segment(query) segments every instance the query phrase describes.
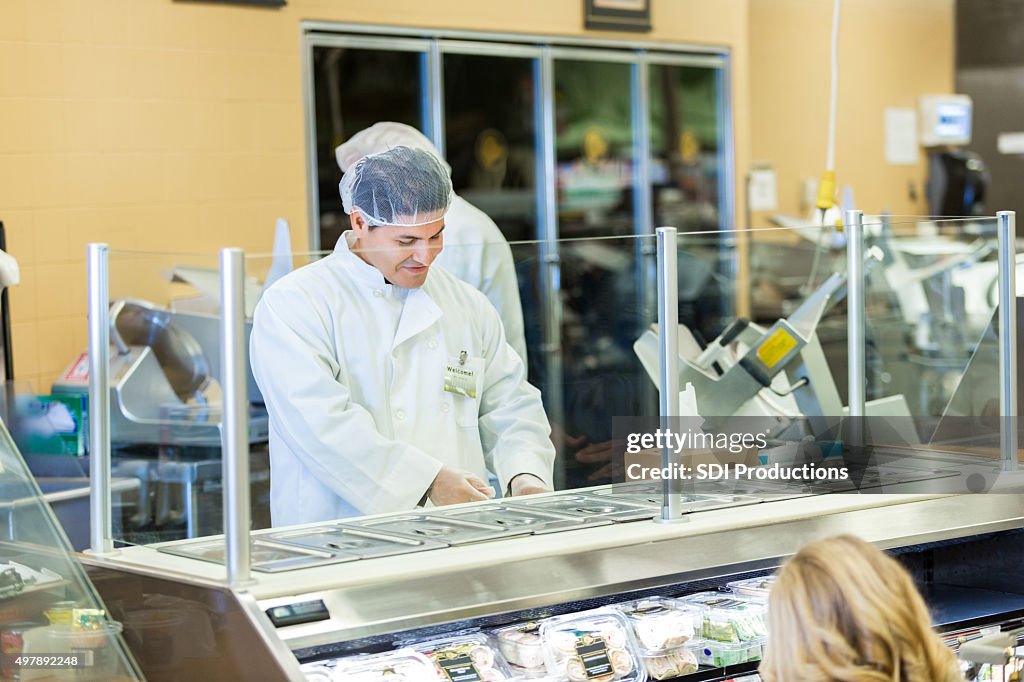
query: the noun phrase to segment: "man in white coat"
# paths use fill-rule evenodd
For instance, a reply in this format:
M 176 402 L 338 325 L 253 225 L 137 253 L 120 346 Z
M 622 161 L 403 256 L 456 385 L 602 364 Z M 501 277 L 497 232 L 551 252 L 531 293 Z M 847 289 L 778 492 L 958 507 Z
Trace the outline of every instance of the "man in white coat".
M 284 276 L 264 293 L 255 311 L 250 349 L 253 371 L 270 413 L 271 511 L 274 526 L 285 525 L 486 499 L 496 494 L 485 482 L 490 468 L 506 494 L 519 495 L 547 491 L 551 486 L 554 451 L 539 391 L 528 383 L 523 362 L 508 343 L 498 313 L 481 293 L 444 270 L 431 267 L 442 247 L 445 216 L 452 194 L 448 173 L 433 154 L 403 146 L 361 159 L 345 175 L 339 188 L 352 224 L 330 256 Z
M 446 248 L 434 262 L 485 294 L 497 310 L 502 320 L 508 342 L 526 364 L 527 356 L 523 315 L 515 267 L 511 249 L 499 228 L 488 215 L 455 193 L 451 205 L 445 217 L 444 239 Z M 343 174 L 363 156 L 382 152 L 401 145 L 435 154 L 450 176 L 451 169 L 430 140 L 414 127 L 396 122 L 385 121 L 377 123 L 357 133 L 336 149 L 336 159 Z

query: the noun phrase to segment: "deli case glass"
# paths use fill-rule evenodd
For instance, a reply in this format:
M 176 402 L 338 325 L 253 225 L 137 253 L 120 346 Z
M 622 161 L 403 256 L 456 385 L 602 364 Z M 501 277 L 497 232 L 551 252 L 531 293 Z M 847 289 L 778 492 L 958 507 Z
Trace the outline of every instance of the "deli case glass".
M 117 617 L 99 597 L 76 557 L 65 534 L 24 462 L 5 424 L 0 420 L 0 651 L 0 680 L 87 680 L 121 682 L 143 679 L 125 642 L 141 632 L 135 611 L 121 612 Z

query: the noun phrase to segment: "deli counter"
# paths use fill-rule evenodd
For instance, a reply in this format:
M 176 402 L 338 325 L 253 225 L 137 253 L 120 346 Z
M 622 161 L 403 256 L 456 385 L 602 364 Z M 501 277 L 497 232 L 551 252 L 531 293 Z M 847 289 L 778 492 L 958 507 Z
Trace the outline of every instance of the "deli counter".
M 103 414 L 118 406 L 116 385 L 91 379 L 94 507 L 103 523 L 93 527 L 93 550 L 80 557 L 113 619 L 140 611 L 150 615 L 128 643 L 146 679 L 346 680 L 410 679 L 486 680 L 531 679 L 641 682 L 645 679 L 728 680 L 754 675 L 766 636 L 762 605 L 739 586 L 767 585 L 774 569 L 808 540 L 849 532 L 898 554 L 919 582 L 951 647 L 996 627 L 1012 632 L 1024 617 L 1024 594 L 1017 565 L 1024 540 L 1024 486 L 1010 420 L 991 420 L 1007 386 L 1016 393 L 1016 377 L 991 361 L 1003 355 L 1010 304 L 988 309 L 971 353 L 955 352 L 958 365 L 921 391 L 920 410 L 907 408 L 907 390 L 892 394 L 897 375 L 887 370 L 877 391 L 865 396 L 864 385 L 884 357 L 866 363 L 864 319 L 849 315 L 850 385 L 841 391 L 822 342 L 828 314 L 849 291 L 848 309 L 864 308 L 864 253 L 847 275 L 837 271 L 772 323 L 730 325 L 704 349 L 670 316 L 633 346 L 642 368 L 663 389 L 657 415 L 677 415 L 680 378 L 697 388 L 700 415 L 748 414 L 792 430 L 770 429 L 776 448 L 753 453 L 750 466 L 799 465 L 809 443 L 819 447 L 816 462 L 825 468 L 841 463 L 859 467 L 854 483 L 827 480 L 789 486 L 708 485 L 686 492 L 615 483 L 533 496 L 288 527 L 251 530 L 249 446 L 254 426 L 246 396 L 244 272 L 241 252 L 221 252 L 220 383 L 225 401 L 216 416 L 223 441 L 224 535 L 115 547 L 103 505 L 110 473 Z M 110 349 L 108 287 L 90 280 L 90 349 Z M 916 419 L 942 439 L 918 440 L 897 438 Z M 881 444 L 864 460 L 846 460 L 832 450 L 854 453 L 865 437 Z M 676 275 L 665 265 L 658 295 L 676 297 Z M 660 229 L 657 250 L 663 266 L 677 248 Z M 91 377 L 104 377 L 106 352 L 90 352 Z M 91 245 L 90 262 L 105 268 L 103 245 Z M 937 415 L 925 409 L 937 399 L 957 409 Z M 999 296 L 1014 291 L 1000 271 Z M 570 418 L 555 411 L 552 422 Z
M 680 522 L 660 524 L 649 517 L 552 532 L 526 533 L 514 530 L 463 544 L 423 540 L 430 548 L 415 544 L 414 533 L 390 536 L 404 553 L 363 558 L 339 549 L 334 555 L 294 540 L 332 535 L 360 540 L 360 525 L 334 522 L 279 531 L 253 532 L 254 569 L 251 583 L 231 589 L 224 584 L 224 567 L 216 562 L 220 538 L 120 549 L 110 556 L 83 558 L 90 577 L 107 604 L 166 603 L 169 622 L 153 624 L 153 640 L 134 650 L 148 679 L 215 679 L 294 680 L 331 678 L 314 676 L 360 654 L 390 651 L 410 643 L 429 642 L 455 634 L 482 633 L 491 642 L 500 629 L 581 612 L 601 614 L 609 607 L 639 599 L 679 597 L 720 588 L 737 579 L 764 576 L 807 541 L 829 535 L 851 532 L 881 547 L 898 551 L 918 578 L 944 630 L 989 627 L 1024 617 L 1024 595 L 1014 557 L 1024 541 L 1024 496 L 1016 494 L 936 495 L 886 493 L 821 495 L 774 500 L 687 513 Z M 700 668 L 683 668 L 693 680 L 727 679 L 754 671 L 760 651 L 743 650 L 738 658 L 706 644 L 692 659 Z M 363 527 L 391 522 L 431 524 L 397 515 L 365 518 Z M 498 501 L 459 508 L 484 512 Z

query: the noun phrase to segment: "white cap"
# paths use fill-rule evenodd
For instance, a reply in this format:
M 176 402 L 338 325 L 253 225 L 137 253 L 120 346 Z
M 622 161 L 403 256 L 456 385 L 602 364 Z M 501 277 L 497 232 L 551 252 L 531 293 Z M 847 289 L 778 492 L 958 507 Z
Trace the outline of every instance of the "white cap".
M 375 124 L 358 132 L 335 149 L 336 160 L 343 173 L 364 156 L 380 153 L 397 146 L 403 146 L 428 152 L 434 155 L 450 175 L 451 167 L 441 156 L 434 144 L 421 132 L 413 127 L 399 122 L 386 121 Z

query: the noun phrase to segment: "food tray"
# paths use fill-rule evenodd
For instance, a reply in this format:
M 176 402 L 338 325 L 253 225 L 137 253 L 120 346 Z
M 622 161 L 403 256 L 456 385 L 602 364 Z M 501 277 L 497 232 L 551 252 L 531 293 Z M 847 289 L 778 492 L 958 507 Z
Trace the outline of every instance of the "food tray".
M 272 573 L 357 560 L 359 557 L 353 554 L 346 554 L 273 544 L 259 540 L 253 540 L 251 546 L 251 569 L 258 572 Z M 186 557 L 214 563 L 225 564 L 225 545 L 223 540 L 216 540 L 170 545 L 157 547 L 158 551 L 174 555 Z
M 533 499 L 525 498 L 509 502 L 510 506 L 541 510 L 590 518 L 604 518 L 619 522 L 651 519 L 659 512 L 656 505 L 638 502 L 624 502 L 604 496 L 572 494 L 574 495 L 557 495 L 541 497 Z
M 760 499 L 752 496 L 729 493 L 701 493 L 683 492 L 680 498 L 680 510 L 684 513 L 740 506 L 760 503 Z M 603 497 L 608 496 L 621 499 L 632 504 L 652 505 L 660 508 L 663 499 L 659 487 L 656 491 L 652 486 L 645 486 L 641 488 L 629 488 L 617 484 L 612 487 L 593 492 L 595 496 Z
M 348 523 L 343 526 L 382 532 L 417 539 L 429 539 L 455 546 L 530 534 L 530 529 L 526 528 L 512 530 L 492 525 L 422 513 L 388 517 Z
M 611 519 L 587 517 L 514 506 L 507 504 L 497 504 L 437 512 L 432 514 L 446 518 L 465 520 L 515 530 L 527 530 L 535 534 L 544 534 L 612 524 Z
M 277 532 L 267 536 L 276 542 L 364 558 L 369 558 L 398 555 L 447 547 L 447 543 L 424 538 L 411 538 L 375 533 L 338 525 L 338 526 L 310 528 L 297 531 Z

